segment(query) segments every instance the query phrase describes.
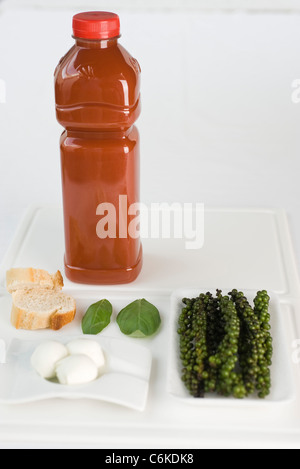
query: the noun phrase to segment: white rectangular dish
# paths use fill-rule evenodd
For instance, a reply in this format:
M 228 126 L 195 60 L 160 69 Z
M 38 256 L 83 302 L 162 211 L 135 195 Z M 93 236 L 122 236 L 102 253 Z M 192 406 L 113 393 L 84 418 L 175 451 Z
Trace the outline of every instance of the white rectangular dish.
M 54 447 L 125 448 L 188 448 L 257 447 L 300 446 L 300 416 L 299 365 L 292 360 L 293 341 L 300 337 L 300 292 L 298 275 L 286 215 L 283 211 L 256 209 L 207 209 L 205 217 L 205 242 L 202 249 L 187 251 L 180 239 L 144 239 L 144 266 L 140 277 L 133 284 L 116 286 L 94 286 L 73 284 L 65 278 L 64 290 L 77 300 L 77 313 L 74 321 L 59 331 L 17 331 L 10 323 L 11 299 L 5 288 L 5 272 L 12 267 L 38 267 L 54 272 L 59 268 L 64 276 L 63 253 L 64 249 L 61 207 L 31 207 L 25 215 L 0 269 L 0 338 L 8 345 L 12 340 L 33 341 L 54 338 L 62 341 L 69 337 L 76 337 L 81 334 L 81 319 L 88 306 L 104 297 L 112 303 L 114 311 L 111 323 L 99 336 L 99 340 L 110 338 L 145 347 L 151 352 L 152 364 L 146 403 L 142 412 L 119 404 L 92 399 L 66 399 L 58 397 L 18 404 L 0 403 L 0 446 Z M 221 402 L 216 405 L 212 402 L 190 405 L 180 396 L 170 394 L 170 336 L 174 330 L 174 316 L 180 290 L 202 290 L 208 284 L 212 290 L 224 286 L 249 291 L 266 289 L 279 299 L 274 305 L 275 333 L 281 360 L 285 361 L 286 388 L 280 382 L 279 395 L 276 391 L 272 399 L 258 402 Z M 131 301 L 144 297 L 160 310 L 162 325 L 159 333 L 148 339 L 132 339 L 123 336 L 115 323 L 116 313 Z M 0 371 L 0 388 L 3 382 Z M 284 364 L 279 363 L 279 372 Z
M 260 399 L 254 395 L 243 399 L 225 398 L 210 394 L 203 398 L 195 398 L 191 396 L 185 387 L 181 379 L 181 372 L 182 366 L 179 354 L 179 336 L 177 332 L 179 316 L 184 306 L 182 302 L 182 298 L 196 298 L 199 294 L 208 292 L 215 293 L 215 289 L 209 288 L 202 288 L 197 290 L 183 289 L 173 292 L 171 297 L 170 328 L 169 353 L 168 382 L 167 389 L 171 396 L 181 401 L 194 406 L 232 407 L 239 408 L 244 406 L 263 407 L 272 403 L 283 404 L 293 401 L 295 398 L 297 389 L 293 374 L 292 364 L 289 353 L 289 344 L 286 337 L 283 333 L 285 325 L 279 302 L 276 294 L 269 292 L 270 300 L 269 313 L 271 317 L 270 323 L 271 327 L 274 348 L 271 370 L 272 387 L 270 395 L 264 399 Z M 244 290 L 244 294 L 252 305 L 256 292 Z M 226 295 L 231 289 L 221 288 L 222 292 Z
M 49 399 L 87 399 L 104 401 L 131 408 L 140 411 L 144 410 L 147 400 L 152 359 L 149 349 L 137 343 L 115 338 L 105 337 L 83 336 L 98 341 L 103 351 L 107 362 L 105 371 L 102 376 L 90 383 L 72 386 L 62 385 L 45 379 L 38 375 L 31 365 L 31 357 L 36 347 L 44 341 L 40 339 L 30 340 L 12 339 L 7 348 L 5 355 L 5 362 L 0 367 L 0 404 L 22 404 Z M 75 337 L 65 336 L 58 341 L 64 345 Z M 82 338 L 82 335 L 77 337 Z

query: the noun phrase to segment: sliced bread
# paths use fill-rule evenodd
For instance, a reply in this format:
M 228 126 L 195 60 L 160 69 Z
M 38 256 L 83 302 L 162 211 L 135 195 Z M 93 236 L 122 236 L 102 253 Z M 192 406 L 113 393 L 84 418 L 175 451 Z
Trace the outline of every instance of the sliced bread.
M 62 276 L 59 270 L 53 275 L 42 269 L 30 268 L 13 268 L 8 270 L 6 274 L 6 286 L 9 293 L 12 293 L 20 289 L 25 290 L 23 289 L 41 288 L 39 287 L 56 290 L 61 290 L 64 284 Z
M 12 299 L 13 303 L 12 307 L 11 320 L 12 324 L 18 329 L 22 329 L 33 330 L 50 328 L 54 330 L 59 330 L 74 319 L 76 312 L 76 304 L 74 299 L 62 292 L 40 287 L 41 288 L 19 289 L 12 293 Z

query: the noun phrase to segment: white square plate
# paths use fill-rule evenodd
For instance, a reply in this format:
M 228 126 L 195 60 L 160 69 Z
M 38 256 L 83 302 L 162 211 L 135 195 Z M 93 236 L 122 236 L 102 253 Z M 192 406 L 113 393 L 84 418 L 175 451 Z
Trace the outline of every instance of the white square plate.
M 269 292 L 270 300 L 269 312 L 271 316 L 271 331 L 273 339 L 273 357 L 271 371 L 272 386 L 270 395 L 263 400 L 254 395 L 248 397 L 244 399 L 238 399 L 231 397 L 224 397 L 213 394 L 208 394 L 203 398 L 193 398 L 189 393 L 181 379 L 181 370 L 183 367 L 180 360 L 178 326 L 178 322 L 179 316 L 184 305 L 181 300 L 184 298 L 195 298 L 201 293 L 205 293 L 209 291 L 214 294 L 216 290 L 215 288 L 205 288 L 203 289 L 181 289 L 174 292 L 171 297 L 171 316 L 169 362 L 169 369 L 167 388 L 168 393 L 175 398 L 192 405 L 199 406 L 250 406 L 248 405 L 260 406 L 272 403 L 286 403 L 292 400 L 295 396 L 295 384 L 293 379 L 292 364 L 292 360 L 288 353 L 288 347 L 285 332 L 284 322 L 277 297 L 274 293 Z M 256 292 L 243 290 L 244 294 L 252 305 Z M 222 289 L 223 294 L 227 294 L 231 289 Z
M 27 340 L 13 339 L 6 352 L 5 363 L 0 365 L 0 404 L 19 404 L 46 399 L 61 398 L 70 399 L 91 399 L 104 401 L 143 411 L 145 407 L 147 399 L 152 359 L 151 353 L 146 347 L 115 338 L 86 336 L 98 341 L 102 348 L 106 357 L 106 372 L 96 380 L 88 384 L 68 386 L 46 380 L 39 376 L 32 367 L 30 361 L 33 352 L 41 340 Z M 71 336 L 62 338 L 61 343 L 66 343 L 70 340 L 76 338 Z

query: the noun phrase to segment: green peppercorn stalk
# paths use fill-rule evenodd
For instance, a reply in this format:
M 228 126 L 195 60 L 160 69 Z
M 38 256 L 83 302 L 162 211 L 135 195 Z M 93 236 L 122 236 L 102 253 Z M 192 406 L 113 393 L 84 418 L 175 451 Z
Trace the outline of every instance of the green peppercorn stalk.
M 190 393 L 196 397 L 195 386 L 194 382 L 194 389 L 192 384 L 195 380 L 193 369 L 195 364 L 193 340 L 190 333 L 191 327 L 191 316 L 192 312 L 191 308 L 194 302 L 194 299 L 183 299 L 183 303 L 187 306 L 182 309 L 182 312 L 179 318 L 179 327 L 178 332 L 180 336 L 180 357 L 184 368 L 182 370 L 182 379 Z
M 203 373 L 205 373 L 205 361 L 207 356 L 206 337 L 206 318 L 205 297 L 199 297 L 194 299 L 182 299 L 185 306 L 179 319 L 179 327 L 178 332 L 180 335 L 180 356 L 184 367 L 182 371 L 182 379 L 190 393 L 195 397 L 203 397 L 204 387 L 204 380 Z
M 271 376 L 270 369 L 273 351 L 272 344 L 272 339 L 270 331 L 270 316 L 268 312 L 270 298 L 265 290 L 257 292 L 254 302 L 254 308 L 252 308 L 247 299 L 242 292 L 238 292 L 234 290 L 230 293 L 234 301 L 242 324 L 242 330 L 240 340 L 240 347 L 239 351 L 240 357 L 240 361 L 243 372 L 245 385 L 248 395 L 258 390 L 258 397 L 263 398 L 269 395 L 271 387 Z
M 238 344 L 240 332 L 240 323 L 234 303 L 230 300 L 228 296 L 222 296 L 220 291 L 217 294 L 219 299 L 221 312 L 224 319 L 225 327 L 225 335 L 218 349 L 217 355 L 214 356 L 219 359 L 219 363 L 216 389 L 219 394 L 226 396 L 232 395 L 237 398 L 241 398 L 245 397 L 246 393 L 242 380 L 241 374 L 237 372 L 238 354 Z
M 254 300 L 254 311 L 258 318 L 260 323 L 260 328 L 262 336 L 262 356 L 258 359 L 259 370 L 257 378 L 257 388 L 259 391 L 259 397 L 263 398 L 270 393 L 271 381 L 270 367 L 272 363 L 273 347 L 273 342 L 271 334 L 269 307 L 270 300 L 267 291 L 263 290 L 258 292 Z
M 248 395 L 254 393 L 258 372 L 258 343 L 257 341 L 260 328 L 258 320 L 254 312 L 247 299 L 242 292 L 238 292 L 236 289 L 229 293 L 235 304 L 241 324 L 241 331 L 239 339 L 239 361 L 242 372 L 245 388 Z

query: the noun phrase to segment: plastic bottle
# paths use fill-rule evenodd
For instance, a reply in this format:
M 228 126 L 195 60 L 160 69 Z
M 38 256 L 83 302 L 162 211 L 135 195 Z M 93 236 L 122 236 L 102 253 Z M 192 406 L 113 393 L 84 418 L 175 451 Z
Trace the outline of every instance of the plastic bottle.
M 134 124 L 140 114 L 140 65 L 119 43 L 120 31 L 120 22 L 117 14 L 106 12 L 87 12 L 73 16 L 73 35 L 75 44 L 60 61 L 55 71 L 55 95 L 57 120 L 65 129 L 60 139 L 65 241 L 65 275 L 73 282 L 89 284 L 112 284 L 129 283 L 136 279 L 142 269 L 142 247 L 138 231 L 138 211 L 133 209 L 139 202 L 139 133 Z M 136 226 L 137 230 L 129 230 L 131 223 Z

